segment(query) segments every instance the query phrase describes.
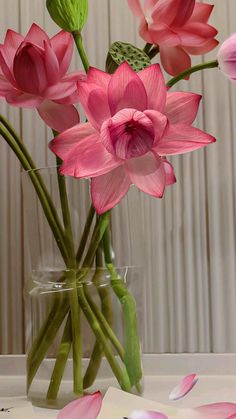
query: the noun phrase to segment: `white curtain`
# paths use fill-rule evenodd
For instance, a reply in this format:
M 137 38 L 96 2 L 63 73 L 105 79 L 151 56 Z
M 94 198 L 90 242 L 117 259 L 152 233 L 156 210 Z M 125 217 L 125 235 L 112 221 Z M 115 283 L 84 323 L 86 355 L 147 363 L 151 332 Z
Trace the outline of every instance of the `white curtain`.
M 177 178 L 177 184 L 167 190 L 163 200 L 156 200 L 142 194 L 133 188 L 124 203 L 114 211 L 114 224 L 116 240 L 123 240 L 119 219 L 130 219 L 130 242 L 126 247 L 120 246 L 117 255 L 119 263 L 138 264 L 142 258 L 145 268 L 144 350 L 148 352 L 236 352 L 236 284 L 235 259 L 236 163 L 236 85 L 228 82 L 218 70 L 214 69 L 192 75 L 190 82 L 180 82 L 176 89 L 204 93 L 197 126 L 215 135 L 218 141 L 207 149 L 172 158 Z M 21 353 L 24 349 L 24 316 L 22 290 L 28 267 L 26 252 L 27 245 L 24 233 L 24 203 L 22 197 L 20 175 L 21 169 L 14 155 L 1 139 L 0 147 L 0 353 Z M 107 51 L 110 43 L 118 39 L 143 46 L 143 42 L 138 38 L 135 20 L 128 8 L 126 0 L 89 0 L 90 13 L 84 36 L 86 46 L 91 64 L 103 69 Z M 50 19 L 45 8 L 45 0 L 0 0 L 1 9 L 0 30 L 2 40 L 7 27 L 25 33 L 33 21 L 44 27 L 51 35 L 58 30 Z M 54 160 L 47 150 L 47 145 L 50 134 L 34 111 L 20 111 L 9 107 L 2 101 L 0 105 L 1 112 L 9 118 L 19 132 L 35 158 L 38 167 L 54 164 Z M 215 8 L 211 23 L 219 29 L 218 39 L 222 41 L 236 29 L 236 6 L 234 0 L 214 0 Z M 81 66 L 75 53 L 72 69 Z M 214 59 L 216 55 L 214 51 L 203 60 Z M 203 58 L 197 56 L 192 63 L 200 62 Z

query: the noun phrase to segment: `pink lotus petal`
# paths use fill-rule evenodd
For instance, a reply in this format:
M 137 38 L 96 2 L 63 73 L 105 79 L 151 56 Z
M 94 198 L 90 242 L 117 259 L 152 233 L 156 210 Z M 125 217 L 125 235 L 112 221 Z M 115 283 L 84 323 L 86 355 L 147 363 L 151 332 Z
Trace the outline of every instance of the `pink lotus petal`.
M 157 1 L 152 10 L 149 10 L 149 15 L 151 12 L 151 16 L 154 22 L 158 21 L 167 25 L 170 26 L 177 14 L 180 1 L 172 0 L 166 0 L 162 1 Z M 189 0 L 184 0 L 187 1 Z
M 166 104 L 165 113 L 169 121 L 173 124 L 183 123 L 186 124 L 192 124 L 196 117 L 198 110 L 200 101 L 202 96 L 197 94 L 191 93 L 179 92 L 167 93 L 167 100 Z
M 173 20 L 171 24 L 174 26 L 179 27 L 183 26 L 191 17 L 192 14 L 195 6 L 195 0 L 180 0 L 179 3 L 178 8 L 175 19 Z
M 54 51 L 50 45 L 48 45 L 50 44 L 46 42 L 44 43 L 45 55 L 45 67 L 47 78 L 48 84 L 51 85 L 58 83 L 59 79 L 59 65 L 57 57 Z
M 49 100 L 45 100 L 37 109 L 39 114 L 46 124 L 50 127 L 58 132 L 64 131 L 79 123 L 80 120 L 78 111 L 76 109 L 73 105 L 68 105 L 58 104 L 54 102 Z
M 162 413 L 158 412 L 150 411 L 135 411 L 131 413 L 130 419 L 168 419 L 168 417 Z
M 175 75 L 180 73 L 191 67 L 191 60 L 188 54 L 180 47 L 164 48 L 160 47 L 160 54 L 162 63 L 165 70 L 165 71 L 174 76 Z
M 48 87 L 44 92 L 44 97 L 48 98 L 49 99 L 57 101 L 58 100 L 62 100 L 64 97 L 68 103 L 68 97 L 73 94 L 77 91 L 77 84 L 74 82 L 67 81 L 63 81 L 61 82 L 56 84 Z
M 125 196 L 128 191 L 131 184 L 129 177 L 124 170 L 123 166 L 119 166 L 119 167 L 113 170 L 108 173 L 98 177 L 91 179 L 91 194 L 93 203 L 97 213 L 101 214 L 109 210 L 119 203 L 121 199 Z
M 174 169 L 171 163 L 165 159 L 163 159 L 163 164 L 165 172 L 166 180 L 166 186 L 172 185 L 172 184 L 176 183 L 176 179 L 174 171 Z
M 104 89 L 92 83 L 84 82 L 79 83 L 78 88 L 79 99 L 83 107 L 85 113 L 90 123 L 98 130 L 99 130 L 103 122 L 110 117 L 110 109 L 108 103 L 108 98 L 106 93 Z
M 216 29 L 209 25 L 204 23 L 198 22 L 190 22 L 184 26 L 183 29 L 179 30 L 178 33 L 180 37 L 182 46 L 184 47 L 187 46 L 194 46 L 198 47 L 202 43 L 210 39 L 212 39 L 216 36 L 218 32 Z
M 15 55 L 17 50 L 21 44 L 24 40 L 24 39 L 21 35 L 14 31 L 9 29 L 6 34 L 4 41 L 4 43 L 1 47 L 1 51 L 3 52 L 4 59 L 8 68 L 12 74 L 14 57 Z
M 166 101 L 166 90 L 165 81 L 161 70 L 159 64 L 155 64 L 146 68 L 138 73 L 138 75 L 143 83 L 147 94 L 148 100 L 147 108 L 156 110 L 161 112 L 164 110 Z
M 163 135 L 165 131 L 168 124 L 168 122 L 167 117 L 163 114 L 157 111 L 151 110 L 147 110 L 143 113 L 152 121 L 155 132 L 155 140 L 154 145 L 156 145 L 158 141 L 159 142 Z
M 77 146 L 79 141 L 96 133 L 95 129 L 88 123 L 82 123 L 76 125 L 57 136 L 50 142 L 49 146 L 52 151 L 63 160 L 67 157 L 69 152 Z
M 144 192 L 148 194 L 157 198 L 161 198 L 164 193 L 166 181 L 166 177 L 164 167 L 162 163 L 162 159 L 151 152 L 144 155 L 144 156 L 132 159 L 126 161 L 125 166 L 130 178 L 131 182 L 138 188 Z
M 223 403 L 208 404 L 210 405 L 201 406 L 194 409 L 193 408 L 193 412 L 194 412 L 200 416 L 196 416 L 196 419 L 199 417 L 199 419 L 202 418 L 223 419 L 225 419 L 236 416 L 236 404 L 232 403 L 222 402 Z
M 108 100 L 112 116 L 117 112 L 123 108 L 133 108 L 142 111 L 147 109 L 147 95 L 143 84 L 139 77 L 127 62 L 123 62 L 118 68 L 112 76 L 108 88 Z
M 100 392 L 96 392 L 96 393 L 82 397 L 79 399 L 74 401 L 69 404 L 58 414 L 57 419 L 96 419 L 101 409 L 102 401 L 102 397 Z
M 198 55 L 205 54 L 209 52 L 215 48 L 219 43 L 219 41 L 213 39 L 205 42 L 198 46 L 189 46 L 184 48 L 187 53 L 194 55 Z
M 28 42 L 36 45 L 42 47 L 44 46 L 44 41 L 49 42 L 49 38 L 45 31 L 37 25 L 38 24 L 33 23 L 25 38 L 25 42 Z
M 44 99 L 39 96 L 37 96 L 26 93 L 23 93 L 14 89 L 13 88 L 10 92 L 6 93 L 5 97 L 7 102 L 13 106 L 20 107 L 28 108 L 32 108 L 39 107 L 43 100 Z
M 152 122 L 145 114 L 134 109 L 127 108 L 120 111 L 110 119 L 106 120 L 102 126 L 101 131 L 101 140 L 103 144 L 110 153 L 113 154 L 122 159 L 128 159 L 142 155 L 149 151 L 152 147 L 155 138 L 155 134 Z
M 128 4 L 135 16 L 139 17 L 143 16 L 143 12 L 140 2 L 140 0 L 128 0 Z
M 7 96 L 5 95 L 15 90 L 9 82 L 5 77 L 5 76 L 0 74 L 0 95 L 3 97 Z
M 103 88 L 107 91 L 108 86 L 111 78 L 111 75 L 105 72 L 93 67 L 90 67 L 87 76 L 87 80 L 89 83 L 93 83 Z
M 192 389 L 194 387 L 198 380 L 196 374 L 192 374 L 183 378 L 180 382 L 171 392 L 169 396 L 169 400 L 173 401 L 178 400 L 182 398 L 188 394 Z
M 0 67 L 2 71 L 2 72 L 8 81 L 14 86 L 16 85 L 15 80 L 12 71 L 12 63 L 11 63 L 7 53 L 4 51 L 6 50 L 3 45 L 0 45 Z
M 28 43 L 24 43 L 18 51 L 15 57 L 14 61 L 13 70 L 16 82 L 18 86 L 22 91 L 33 94 L 40 94 L 44 91 L 47 86 L 48 82 L 47 83 L 46 68 L 45 70 L 43 51 L 37 46 Z
M 72 58 L 73 50 L 73 38 L 71 34 L 67 32 L 63 31 L 60 31 L 60 32 L 50 39 L 50 43 L 57 57 L 59 65 L 60 72 L 60 76 L 63 77 L 66 73 L 67 72 Z
M 193 21 L 198 22 L 207 23 L 208 19 L 209 19 L 214 7 L 215 6 L 210 4 L 198 3 L 198 1 L 195 5 L 190 21 L 193 22 Z
M 62 174 L 72 176 L 78 178 L 86 178 L 99 176 L 104 174 L 112 170 L 120 165 L 121 161 L 108 152 L 105 148 L 101 143 L 98 134 L 94 134 L 81 140 L 68 154 L 64 160 L 60 170 Z
M 166 131 L 160 142 L 157 145 L 155 149 L 158 154 L 163 155 L 182 154 L 191 151 L 196 150 L 216 141 L 216 139 L 210 135 L 198 129 L 185 124 L 178 124 L 174 125 L 170 125 Z

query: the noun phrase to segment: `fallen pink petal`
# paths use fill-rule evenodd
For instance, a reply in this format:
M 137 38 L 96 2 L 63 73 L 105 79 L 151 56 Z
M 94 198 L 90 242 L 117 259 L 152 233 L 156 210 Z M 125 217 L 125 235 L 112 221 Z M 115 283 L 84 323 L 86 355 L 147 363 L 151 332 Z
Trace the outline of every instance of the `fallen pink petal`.
M 162 413 L 151 411 L 143 411 L 139 410 L 141 411 L 136 411 L 132 412 L 132 413 L 129 419 L 168 419 L 168 417 Z
M 169 400 L 173 401 L 182 399 L 184 397 L 191 391 L 196 384 L 198 380 L 196 374 L 192 374 L 183 378 L 180 382 L 171 392 L 169 396 Z
M 102 397 L 100 392 L 96 392 L 96 393 L 82 397 L 72 402 L 62 409 L 58 415 L 56 419 L 96 419 L 101 409 L 102 403 Z

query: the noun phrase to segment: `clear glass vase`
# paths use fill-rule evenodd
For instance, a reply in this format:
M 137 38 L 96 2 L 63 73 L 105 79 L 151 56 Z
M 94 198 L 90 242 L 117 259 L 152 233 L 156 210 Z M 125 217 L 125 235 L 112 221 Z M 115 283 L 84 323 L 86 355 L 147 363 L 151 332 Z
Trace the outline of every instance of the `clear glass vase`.
M 37 406 L 55 408 L 61 408 L 70 401 L 84 394 L 99 390 L 103 392 L 111 385 L 116 385 L 129 392 L 142 393 L 142 375 L 140 341 L 142 327 L 140 323 L 143 316 L 143 268 L 133 265 L 135 249 L 139 249 L 136 255 L 141 266 L 142 242 L 140 233 L 135 225 L 134 217 L 127 210 L 127 200 L 123 201 L 121 208 L 115 210 L 110 221 L 110 215 L 98 216 L 91 211 L 88 181 L 80 182 L 72 178 L 67 179 L 58 176 L 57 167 L 32 171 L 23 174 L 25 247 L 27 280 L 25 285 L 26 317 L 27 375 L 27 391 L 29 399 Z M 127 261 L 124 268 L 117 268 L 118 264 L 123 263 L 126 257 Z M 122 221 L 122 207 L 126 216 Z M 34 190 L 39 190 L 40 200 Z M 51 202 L 46 200 L 49 193 Z M 70 219 L 68 228 L 68 215 Z

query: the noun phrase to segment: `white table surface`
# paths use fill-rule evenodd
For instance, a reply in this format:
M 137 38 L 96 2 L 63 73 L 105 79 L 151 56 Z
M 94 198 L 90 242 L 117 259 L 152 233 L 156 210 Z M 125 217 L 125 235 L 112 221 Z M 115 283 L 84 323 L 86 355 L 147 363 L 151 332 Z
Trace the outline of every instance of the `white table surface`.
M 205 404 L 226 401 L 236 403 L 236 355 L 232 354 L 182 354 L 176 355 L 166 354 L 162 355 L 150 354 L 143 355 L 144 377 L 144 397 L 160 403 L 169 404 L 168 396 L 170 392 L 184 375 L 195 373 L 200 377 L 198 383 L 189 395 L 181 401 L 175 402 L 177 407 L 193 407 Z M 0 401 L 8 397 L 10 402 L 17 398 L 22 400 L 26 400 L 25 391 L 25 356 L 0 356 Z M 47 411 L 47 417 L 57 418 L 57 411 Z M 36 412 L 43 417 L 45 417 L 46 410 L 34 408 Z

